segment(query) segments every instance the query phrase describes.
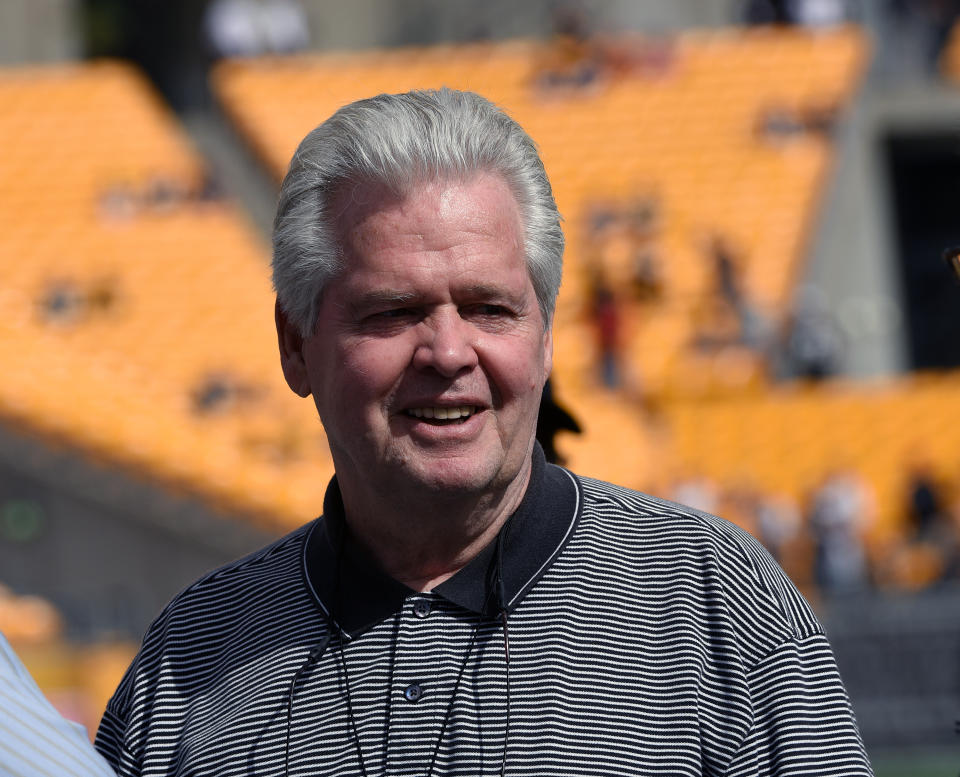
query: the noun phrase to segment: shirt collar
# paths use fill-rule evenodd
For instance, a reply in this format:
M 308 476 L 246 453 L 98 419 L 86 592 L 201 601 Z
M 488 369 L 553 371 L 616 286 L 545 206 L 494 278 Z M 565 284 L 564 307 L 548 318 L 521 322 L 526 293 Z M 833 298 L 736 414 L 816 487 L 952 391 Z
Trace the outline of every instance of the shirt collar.
M 495 582 L 497 543 L 502 542 L 502 573 L 505 610 L 512 611 L 559 554 L 571 536 L 581 513 L 582 501 L 579 482 L 568 470 L 547 463 L 540 445 L 535 445 L 529 483 L 521 503 L 502 528 L 499 537 L 490 542 L 475 558 L 453 576 L 433 589 L 434 593 L 463 608 L 479 614 L 494 615 L 500 611 Z M 358 637 L 384 619 L 399 611 L 407 597 L 416 594 L 414 590 L 388 576 L 360 552 L 353 543 L 343 541 L 346 527 L 341 493 L 335 476 L 326 490 L 323 515 L 311 527 L 304 549 L 304 571 L 308 585 L 327 617 L 350 638 Z M 338 566 L 340 579 L 337 585 Z

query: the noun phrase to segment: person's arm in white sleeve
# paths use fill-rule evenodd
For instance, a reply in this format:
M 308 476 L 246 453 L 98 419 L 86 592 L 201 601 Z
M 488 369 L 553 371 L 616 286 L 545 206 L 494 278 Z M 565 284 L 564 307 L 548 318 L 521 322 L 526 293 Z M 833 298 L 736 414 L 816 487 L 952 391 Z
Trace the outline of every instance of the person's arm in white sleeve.
M 94 749 L 83 727 L 62 717 L 44 695 L 2 634 L 0 632 L 0 774 L 4 777 L 116 777 L 107 763 Z

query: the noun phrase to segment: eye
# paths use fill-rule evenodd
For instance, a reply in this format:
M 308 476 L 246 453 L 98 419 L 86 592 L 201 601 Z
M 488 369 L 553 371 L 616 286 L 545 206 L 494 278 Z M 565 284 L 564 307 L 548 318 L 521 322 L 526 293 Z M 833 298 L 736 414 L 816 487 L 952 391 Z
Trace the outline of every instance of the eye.
M 488 318 L 495 318 L 508 317 L 512 316 L 512 311 L 502 305 L 491 303 L 480 303 L 470 306 L 465 310 L 465 314 Z
M 415 311 L 410 308 L 393 308 L 373 314 L 370 318 L 383 320 L 386 319 L 395 319 L 414 315 Z
M 423 313 L 421 309 L 410 307 L 391 307 L 364 315 L 360 321 L 359 326 L 361 330 L 370 334 L 383 335 L 391 334 L 401 331 L 410 325 L 417 322 L 422 317 Z

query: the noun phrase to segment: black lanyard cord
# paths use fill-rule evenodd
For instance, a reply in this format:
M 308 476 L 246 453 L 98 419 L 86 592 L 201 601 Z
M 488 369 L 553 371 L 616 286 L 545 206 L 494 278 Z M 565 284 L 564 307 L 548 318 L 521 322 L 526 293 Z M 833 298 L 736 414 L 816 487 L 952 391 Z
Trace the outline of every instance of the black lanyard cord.
M 292 724 L 292 713 L 293 699 L 297 683 L 307 670 L 319 661 L 326 650 L 331 638 L 329 631 L 317 646 L 312 649 L 307 659 L 294 675 L 290 685 L 287 697 L 287 719 L 284 754 L 284 774 L 289 775 L 289 762 L 290 740 Z
M 354 742 L 362 777 L 368 777 L 364 759 L 360 743 L 359 735 L 353 711 L 349 676 L 348 672 L 348 668 L 345 656 L 343 635 L 338 639 L 340 662 L 343 669 L 344 676 L 345 698 L 348 716 L 348 722 Z

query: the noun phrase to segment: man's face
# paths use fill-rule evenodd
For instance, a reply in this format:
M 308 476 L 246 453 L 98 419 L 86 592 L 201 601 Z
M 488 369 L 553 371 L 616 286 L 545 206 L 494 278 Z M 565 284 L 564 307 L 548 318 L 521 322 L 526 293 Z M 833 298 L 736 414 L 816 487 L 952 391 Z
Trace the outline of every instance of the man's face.
M 300 344 L 299 353 L 284 358 L 285 373 L 293 389 L 301 394 L 312 393 L 330 443 L 339 480 L 346 496 L 358 488 L 384 495 L 492 494 L 525 475 L 533 442 L 541 390 L 552 366 L 552 336 L 543 321 L 525 262 L 519 208 L 502 178 L 485 173 L 467 181 L 424 184 L 401 202 L 369 187 L 342 192 L 343 214 L 337 221 L 344 252 L 344 270 L 324 288 L 315 333 Z

